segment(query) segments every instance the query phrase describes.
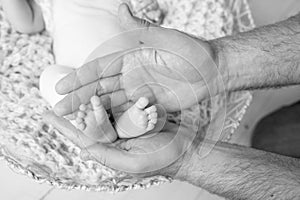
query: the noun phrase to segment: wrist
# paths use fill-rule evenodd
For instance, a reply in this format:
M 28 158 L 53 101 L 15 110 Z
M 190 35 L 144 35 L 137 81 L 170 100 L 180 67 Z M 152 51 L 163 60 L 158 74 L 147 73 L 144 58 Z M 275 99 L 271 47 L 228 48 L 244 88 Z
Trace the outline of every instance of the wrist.
M 203 176 L 204 167 L 202 164 L 204 163 L 201 161 L 199 161 L 199 154 L 198 156 L 199 147 L 202 143 L 204 138 L 200 137 L 196 137 L 190 147 L 180 159 L 176 164 L 177 168 L 177 172 L 175 176 L 174 175 L 174 179 L 196 185 L 200 186 L 194 182 L 196 181 L 194 180 L 200 181 Z
M 215 56 L 215 62 L 217 66 L 220 78 L 222 79 L 224 86 L 225 91 L 230 91 L 234 90 L 234 85 L 231 83 L 234 82 L 235 76 L 233 72 L 232 74 L 230 67 L 232 67 L 232 64 L 229 63 L 229 50 L 224 41 L 226 39 L 224 38 L 221 38 L 217 39 L 209 41 L 212 48 Z
M 182 159 L 180 163 L 180 168 L 178 168 L 178 170 L 174 179 L 191 184 L 192 184 L 198 187 L 202 187 L 204 185 L 205 179 L 205 168 L 208 166 L 204 166 L 204 162 L 205 164 L 206 162 L 204 158 L 200 160 L 199 161 L 198 149 L 194 147 L 193 147 L 187 152 L 186 152 Z

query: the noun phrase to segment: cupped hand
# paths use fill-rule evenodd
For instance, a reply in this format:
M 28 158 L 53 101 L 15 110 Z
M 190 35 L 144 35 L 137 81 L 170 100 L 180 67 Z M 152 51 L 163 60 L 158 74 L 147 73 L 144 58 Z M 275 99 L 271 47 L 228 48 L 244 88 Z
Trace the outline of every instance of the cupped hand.
M 126 110 L 127 102 L 136 101 L 140 96 L 145 96 L 149 98 L 153 104 L 156 103 L 163 105 L 169 112 L 181 110 L 190 107 L 211 94 L 215 94 L 219 92 L 222 84 L 215 60 L 214 51 L 209 42 L 204 41 L 175 30 L 154 26 L 145 21 L 133 17 L 127 6 L 124 3 L 119 10 L 119 16 L 121 24 L 127 31 L 120 35 L 118 39 L 122 38 L 130 44 L 126 50 L 117 52 L 103 57 L 98 58 L 86 64 L 60 81 L 56 87 L 57 92 L 61 94 L 68 94 L 64 99 L 55 106 L 54 111 L 61 116 L 69 114 L 78 109 L 79 105 L 83 103 L 88 103 L 91 97 L 96 93 L 101 96 L 102 101 L 106 108 L 113 108 Z
M 181 168 L 185 163 L 184 159 L 185 159 L 187 152 L 190 153 L 190 148 L 197 134 L 194 132 L 182 126 L 170 123 L 166 124 L 165 128 L 159 133 L 154 134 L 139 138 L 134 138 L 127 140 L 120 140 L 113 143 L 101 143 L 95 140 L 90 139 L 73 126 L 71 123 L 61 117 L 59 117 L 52 112 L 50 112 L 44 115 L 45 121 L 51 124 L 74 143 L 82 149 L 81 156 L 83 160 L 94 160 L 108 167 L 125 172 L 129 173 L 135 176 L 144 176 L 161 175 L 173 177 L 180 176 L 178 173 L 182 173 Z M 102 126 L 106 134 L 115 134 L 112 126 L 108 120 L 103 120 L 99 126 Z
M 108 144 L 98 143 L 88 147 L 82 152 L 81 157 L 85 160 L 95 160 L 108 167 L 125 172 L 133 174 L 151 174 L 155 173 L 160 175 L 173 176 L 177 173 L 182 164 L 182 158 L 185 154 L 189 150 L 196 135 L 192 133 L 186 128 L 180 127 L 174 124 L 168 123 L 161 132 L 149 136 L 120 141 L 113 144 Z M 158 173 L 166 173 L 164 174 L 160 174 Z

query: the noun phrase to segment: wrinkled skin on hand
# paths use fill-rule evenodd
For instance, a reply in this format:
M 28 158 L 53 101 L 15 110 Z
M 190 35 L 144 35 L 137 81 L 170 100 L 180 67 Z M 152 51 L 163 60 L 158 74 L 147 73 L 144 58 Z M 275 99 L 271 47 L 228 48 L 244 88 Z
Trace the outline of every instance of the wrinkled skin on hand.
M 135 101 L 140 97 L 145 96 L 149 98 L 152 104 L 159 103 L 169 112 L 179 111 L 190 107 L 212 94 L 216 94 L 219 90 L 221 83 L 218 78 L 218 71 L 215 64 L 212 51 L 208 43 L 198 40 L 178 31 L 163 28 L 151 27 L 146 30 L 138 29 L 138 32 L 134 31 L 134 35 L 140 35 L 139 45 L 135 48 L 120 52 L 115 53 L 93 60 L 60 81 L 56 88 L 59 94 L 69 94 L 64 99 L 55 106 L 54 110 L 59 115 L 65 115 L 77 110 L 81 103 L 87 104 L 90 98 L 95 95 L 95 90 L 101 97 L 103 103 L 107 109 L 112 108 L 116 108 L 127 103 L 129 101 Z M 124 111 L 127 109 L 128 106 L 120 110 Z
M 128 99 L 135 102 L 139 97 L 144 96 L 148 97 L 153 104 L 155 103 L 163 105 L 169 112 L 185 109 L 195 104 L 199 101 L 201 90 L 207 90 L 205 84 L 202 80 L 200 72 L 186 61 L 178 56 L 162 50 L 148 49 L 142 49 L 129 54 L 124 57 L 124 65 L 122 69 L 121 86 L 124 90 Z
M 151 103 L 158 103 L 165 107 L 168 112 L 179 111 L 192 106 L 201 100 L 217 93 L 221 90 L 223 83 L 219 74 L 218 67 L 215 63 L 216 59 L 214 50 L 210 43 L 201 39 L 197 38 L 176 30 L 158 27 L 138 18 L 134 17 L 126 5 L 122 4 L 119 9 L 119 16 L 120 24 L 126 31 L 108 42 L 108 47 L 116 47 L 117 52 L 101 57 L 94 56 L 96 59 L 86 64 L 63 79 L 56 85 L 56 89 L 59 94 L 68 94 L 64 99 L 57 104 L 54 108 L 55 113 L 61 116 L 69 114 L 77 110 L 80 104 L 86 104 L 95 93 L 102 96 L 102 101 L 107 109 L 112 108 L 123 111 L 127 109 L 128 105 L 123 105 L 130 101 L 136 101 L 138 97 L 145 96 L 151 99 Z M 100 52 L 106 51 L 105 45 L 98 48 Z M 126 41 L 124 47 L 119 48 L 121 41 Z M 122 105 L 124 108 L 117 108 Z
M 96 90 L 107 109 L 115 109 L 120 112 L 126 110 L 125 106 L 128 101 L 132 101 L 141 96 L 149 97 L 152 103 L 159 103 L 169 111 L 179 111 L 183 108 L 187 108 L 197 103 L 198 99 L 202 99 L 208 96 L 208 91 L 206 85 L 212 86 L 218 90 L 217 72 L 215 69 L 214 56 L 210 43 L 192 37 L 178 31 L 153 26 L 144 21 L 133 17 L 126 5 L 121 5 L 119 12 L 121 24 L 128 30 L 134 30 L 133 42 L 137 43 L 134 48 L 105 56 L 88 63 L 59 82 L 56 88 L 59 94 L 68 94 L 54 109 L 57 114 L 62 116 L 73 112 L 83 103 L 88 103 Z M 81 156 L 85 160 L 95 160 L 109 167 L 139 176 L 162 175 L 175 177 L 185 173 L 182 167 L 187 163 L 187 159 L 193 152 L 192 145 L 197 134 L 192 131 L 187 127 L 179 126 L 168 122 L 161 132 L 147 137 L 134 138 L 127 140 L 119 140 L 111 144 L 97 142 L 87 137 L 66 120 L 65 120 L 51 112 L 44 116 L 46 121 L 51 124 L 83 150 Z M 103 127 L 103 135 L 115 131 L 105 116 L 99 126 Z

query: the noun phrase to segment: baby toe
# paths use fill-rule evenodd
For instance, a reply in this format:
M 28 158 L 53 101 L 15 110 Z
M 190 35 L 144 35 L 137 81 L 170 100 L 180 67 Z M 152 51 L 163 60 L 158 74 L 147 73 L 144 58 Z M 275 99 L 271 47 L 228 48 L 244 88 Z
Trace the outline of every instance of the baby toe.
M 155 125 L 151 123 L 149 123 L 147 127 L 147 131 L 150 131 L 154 129 L 155 127 Z
M 77 124 L 79 124 L 83 123 L 84 119 L 83 121 L 83 118 L 81 118 L 77 117 L 75 121 L 76 121 Z
M 140 109 L 144 109 L 149 103 L 149 102 L 148 98 L 144 97 L 140 97 L 142 98 L 139 98 L 137 102 L 135 103 L 136 107 Z
M 77 118 L 84 118 L 86 115 L 86 113 L 81 111 L 78 111 Z
M 157 110 L 156 105 L 155 107 L 154 105 L 146 109 L 145 110 L 146 113 L 149 114 L 157 112 Z
M 87 110 L 87 105 L 83 104 L 81 104 L 79 108 L 79 110 L 84 112 L 85 111 Z
M 78 129 L 82 131 L 84 131 L 86 127 L 87 126 L 83 123 L 79 124 L 78 125 Z
M 158 113 L 155 112 L 148 115 L 148 120 L 155 119 L 159 118 L 158 117 Z
M 93 108 L 96 108 L 101 106 L 101 101 L 99 97 L 97 96 L 93 96 L 91 99 L 91 103 Z
M 149 120 L 149 123 L 156 124 L 157 122 L 157 118 L 153 118 Z

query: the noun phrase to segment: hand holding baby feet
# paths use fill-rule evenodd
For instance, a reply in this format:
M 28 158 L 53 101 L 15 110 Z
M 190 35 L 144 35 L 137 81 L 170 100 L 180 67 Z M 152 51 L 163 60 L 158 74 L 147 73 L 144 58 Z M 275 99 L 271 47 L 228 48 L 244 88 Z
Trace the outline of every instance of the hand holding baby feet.
M 98 142 L 106 143 L 110 143 L 114 142 L 117 138 L 117 133 L 116 135 L 115 131 L 110 122 L 105 109 L 101 103 L 100 98 L 96 96 L 93 96 L 90 101 L 91 103 L 87 105 L 84 104 L 80 105 L 76 120 L 77 128 L 82 131 L 85 135 L 92 139 L 93 139 Z
M 146 97 L 141 97 L 138 101 L 125 112 L 120 116 L 116 120 L 116 126 L 115 126 L 117 133 L 120 138 L 132 138 L 144 135 L 147 133 L 159 132 L 163 128 L 166 118 L 165 112 L 161 112 L 161 107 L 154 106 L 146 107 L 149 105 L 149 101 Z M 158 108 L 160 108 L 159 113 L 165 113 L 158 116 Z

